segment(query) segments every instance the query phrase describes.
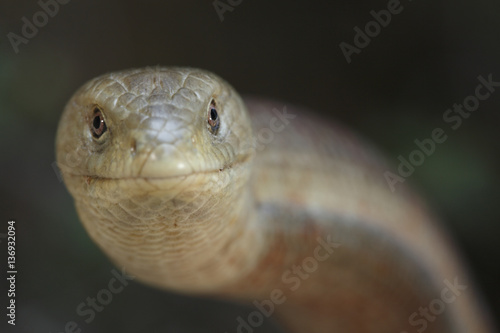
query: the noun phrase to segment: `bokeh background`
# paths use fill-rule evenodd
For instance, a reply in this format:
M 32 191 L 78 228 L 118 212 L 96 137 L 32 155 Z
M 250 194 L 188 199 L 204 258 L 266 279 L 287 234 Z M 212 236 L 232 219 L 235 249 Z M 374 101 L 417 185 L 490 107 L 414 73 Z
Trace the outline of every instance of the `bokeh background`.
M 84 81 L 108 71 L 152 65 L 201 67 L 217 73 L 233 84 L 242 93 L 265 96 L 312 108 L 327 118 L 334 118 L 361 133 L 384 150 L 389 160 L 396 164 L 398 155 L 407 155 L 415 148 L 413 140 L 427 138 L 435 127 L 447 128 L 448 139 L 408 179 L 426 197 L 454 238 L 494 316 L 500 316 L 499 224 L 500 220 L 500 154 L 500 89 L 494 93 L 454 132 L 441 119 L 444 111 L 474 92 L 478 76 L 492 74 L 494 80 L 500 81 L 500 2 L 489 0 L 402 0 L 403 10 L 348 64 L 339 47 L 340 42 L 353 43 L 354 26 L 362 27 L 372 19 L 369 11 L 386 9 L 388 1 L 243 1 L 220 19 L 211 1 L 122 1 L 72 0 L 60 7 L 57 14 L 16 52 L 7 38 L 9 31 L 21 35 L 24 16 L 30 20 L 41 9 L 36 0 L 0 0 L 0 178 L 0 233 L 6 233 L 8 219 L 17 220 L 17 326 L 7 327 L 2 309 L 0 332 L 63 332 L 67 321 L 75 321 L 84 332 L 120 332 L 143 333 L 172 332 L 236 332 L 236 316 L 246 316 L 251 308 L 217 301 L 192 298 L 159 291 L 133 282 L 88 324 L 75 312 L 77 305 L 107 286 L 113 266 L 89 239 L 77 218 L 71 198 L 53 168 L 55 132 L 60 114 L 68 98 Z M 5 262 L 6 242 L 1 237 L 0 308 L 6 306 Z M 257 332 L 280 332 L 272 322 L 267 322 Z

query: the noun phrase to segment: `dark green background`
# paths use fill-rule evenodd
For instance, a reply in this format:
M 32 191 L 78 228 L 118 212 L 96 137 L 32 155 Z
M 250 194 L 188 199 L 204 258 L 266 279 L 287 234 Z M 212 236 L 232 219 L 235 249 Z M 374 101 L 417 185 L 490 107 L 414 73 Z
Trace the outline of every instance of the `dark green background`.
M 500 82 L 500 1 L 461 1 L 402 0 L 403 9 L 348 65 L 339 48 L 341 42 L 353 43 L 354 26 L 363 27 L 371 18 L 370 11 L 386 8 L 387 1 L 244 1 L 220 21 L 211 1 L 121 1 L 73 0 L 59 8 L 59 12 L 16 54 L 6 36 L 10 31 L 20 35 L 23 15 L 30 19 L 40 8 L 35 0 L 0 0 L 0 108 L 1 208 L 0 233 L 6 233 L 8 218 L 17 220 L 18 306 L 16 332 L 61 332 L 68 321 L 76 320 L 86 332 L 236 332 L 236 316 L 247 316 L 249 308 L 164 293 L 137 283 L 130 284 L 88 325 L 75 313 L 77 305 L 107 286 L 113 266 L 89 239 L 78 220 L 70 196 L 52 168 L 54 158 L 54 137 L 60 113 L 69 97 L 84 81 L 104 72 L 147 65 L 188 66 L 205 68 L 221 75 L 243 93 L 272 97 L 293 104 L 308 106 L 357 130 L 386 151 L 389 160 L 397 164 L 397 155 L 407 155 L 415 148 L 413 140 L 427 138 L 435 127 L 444 127 L 449 137 L 409 179 L 437 211 L 455 239 L 494 314 L 500 315 L 499 225 L 499 156 L 500 90 L 496 92 L 454 132 L 441 120 L 445 110 L 474 92 L 478 75 L 491 75 Z M 0 300 L 5 300 L 5 257 L 2 253 Z M 267 323 L 258 332 L 278 332 L 272 324 Z M 6 318 L 2 309 L 0 329 L 3 333 Z M 5 240 L 1 239 L 0 250 L 5 253 Z

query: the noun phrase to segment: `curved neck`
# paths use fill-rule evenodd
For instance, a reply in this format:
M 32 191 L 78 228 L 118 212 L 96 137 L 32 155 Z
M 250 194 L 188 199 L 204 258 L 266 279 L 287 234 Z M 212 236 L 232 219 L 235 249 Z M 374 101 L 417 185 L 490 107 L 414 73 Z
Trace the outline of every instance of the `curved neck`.
M 211 293 L 220 291 L 221 287 L 240 279 L 254 269 L 266 250 L 267 245 L 262 234 L 262 229 L 256 226 L 257 221 L 248 182 L 250 165 L 246 162 L 216 173 L 201 173 L 177 178 L 154 180 L 137 180 L 103 181 L 87 184 L 82 177 L 73 179 L 81 183 L 74 188 L 95 187 L 87 193 L 94 193 L 89 197 L 75 194 L 76 204 L 85 226 L 91 236 L 115 262 L 140 280 L 159 287 L 194 293 Z M 89 205 L 96 209 L 88 209 Z

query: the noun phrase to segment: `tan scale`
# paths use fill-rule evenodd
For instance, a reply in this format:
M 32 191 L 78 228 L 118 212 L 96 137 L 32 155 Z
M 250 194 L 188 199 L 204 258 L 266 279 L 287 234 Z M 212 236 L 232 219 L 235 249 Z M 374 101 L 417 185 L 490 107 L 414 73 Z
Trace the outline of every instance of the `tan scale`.
M 145 283 L 162 288 L 191 294 L 263 302 L 280 291 L 285 301 L 274 306 L 276 316 L 289 332 L 416 332 L 422 325 L 409 322 L 410 315 L 441 297 L 445 280 L 452 282 L 456 279 L 468 287 L 433 320 L 427 322 L 425 332 L 494 332 L 470 280 L 452 246 L 420 199 L 402 186 L 392 193 L 383 175 L 388 168 L 377 151 L 345 128 L 317 118 L 308 110 L 266 100 L 242 99 L 230 85 L 214 74 L 198 69 L 156 67 L 121 71 L 104 75 L 89 81 L 75 93 L 64 110 L 57 134 L 57 159 L 66 185 L 74 199 L 78 213 L 89 235 L 116 264 Z M 210 108 L 216 108 L 218 123 L 211 118 Z M 321 244 L 335 244 L 330 254 Z

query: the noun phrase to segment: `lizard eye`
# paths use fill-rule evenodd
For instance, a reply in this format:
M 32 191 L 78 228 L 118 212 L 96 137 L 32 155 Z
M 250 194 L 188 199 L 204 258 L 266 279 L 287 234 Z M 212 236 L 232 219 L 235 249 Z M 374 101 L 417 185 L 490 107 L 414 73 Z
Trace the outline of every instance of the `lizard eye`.
M 209 106 L 208 111 L 208 123 L 210 132 L 215 135 L 217 134 L 220 124 L 220 119 L 217 110 L 216 102 L 212 99 Z
M 101 110 L 98 106 L 96 106 L 93 111 L 93 115 L 90 122 L 90 129 L 92 134 L 94 138 L 99 139 L 107 130 L 106 122 L 105 122 L 103 114 Z

